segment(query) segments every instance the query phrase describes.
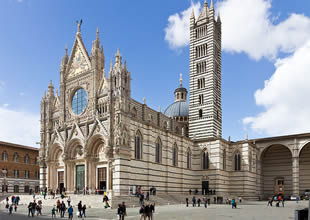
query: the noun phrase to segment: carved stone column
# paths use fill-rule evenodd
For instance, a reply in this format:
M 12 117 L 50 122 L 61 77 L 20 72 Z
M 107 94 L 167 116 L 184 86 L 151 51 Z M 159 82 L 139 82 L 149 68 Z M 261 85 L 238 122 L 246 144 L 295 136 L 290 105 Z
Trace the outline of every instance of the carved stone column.
M 298 156 L 294 156 L 292 159 L 292 192 L 294 196 L 299 196 L 299 158 Z

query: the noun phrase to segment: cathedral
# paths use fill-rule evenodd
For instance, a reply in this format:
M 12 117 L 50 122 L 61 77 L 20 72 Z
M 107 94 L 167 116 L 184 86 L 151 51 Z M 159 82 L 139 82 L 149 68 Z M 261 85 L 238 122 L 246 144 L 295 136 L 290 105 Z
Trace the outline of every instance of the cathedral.
M 310 188 L 310 133 L 255 139 L 247 139 L 234 142 L 222 138 L 221 78 L 221 20 L 219 15 L 215 15 L 214 6 L 212 0 L 210 6 L 205 1 L 200 15 L 196 18 L 193 11 L 190 20 L 189 92 L 182 84 L 182 75 L 174 94 L 175 101 L 163 111 L 150 108 L 144 99 L 142 104 L 131 97 L 131 78 L 135 76 L 129 70 L 118 49 L 114 61 L 108 64 L 109 70 L 105 70 L 105 56 L 100 42 L 98 30 L 89 55 L 82 40 L 81 23 L 77 23 L 77 31 L 71 53 L 66 49 L 65 54 L 61 61 L 59 93 L 54 91 L 54 85 L 50 82 L 41 102 L 40 138 L 41 142 L 39 157 L 40 165 L 40 186 L 53 190 L 64 188 L 71 193 L 88 188 L 92 193 L 96 190 L 104 190 L 112 196 L 127 195 L 135 191 L 140 186 L 143 192 L 155 187 L 158 194 L 187 193 L 196 190 L 200 193 L 208 193 L 211 189 L 219 197 L 239 196 L 250 199 L 264 199 L 274 194 L 299 195 Z

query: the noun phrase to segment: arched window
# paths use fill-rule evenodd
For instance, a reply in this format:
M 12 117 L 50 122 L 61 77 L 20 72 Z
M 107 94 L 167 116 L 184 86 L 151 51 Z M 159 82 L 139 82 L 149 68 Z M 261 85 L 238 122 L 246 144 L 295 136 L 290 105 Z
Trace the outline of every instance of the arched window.
M 19 162 L 19 156 L 17 152 L 15 152 L 13 156 L 13 161 L 15 162 Z
M 176 143 L 173 148 L 173 156 L 172 160 L 173 158 L 172 162 L 173 166 L 178 166 L 178 149 Z
M 203 151 L 202 156 L 202 167 L 204 170 L 209 169 L 209 155 L 207 151 L 205 151 L 207 150 Z
M 137 131 L 135 138 L 135 159 L 139 159 L 138 160 L 142 159 L 142 136 L 140 132 L 141 131 Z
M 19 178 L 19 170 L 15 169 L 14 170 L 14 176 L 15 178 Z
M 159 137 L 156 141 L 155 146 L 155 162 L 157 163 L 161 163 L 162 161 L 162 143 Z
M 8 159 L 8 155 L 6 151 L 3 151 L 2 154 L 2 159 L 3 161 L 7 161 Z
M 241 159 L 240 152 L 236 152 L 234 156 L 234 170 L 236 171 L 240 171 L 241 169 Z
M 224 149 L 223 152 L 223 170 L 226 170 L 226 149 Z
M 191 167 L 191 152 L 189 148 L 187 151 L 187 168 L 190 169 Z
M 30 159 L 28 153 L 24 158 L 24 163 L 26 164 L 30 164 Z

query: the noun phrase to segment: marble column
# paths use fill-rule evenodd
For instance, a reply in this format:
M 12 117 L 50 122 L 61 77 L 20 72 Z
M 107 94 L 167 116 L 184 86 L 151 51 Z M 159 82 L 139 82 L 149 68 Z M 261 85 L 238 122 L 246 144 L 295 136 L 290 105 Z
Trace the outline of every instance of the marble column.
M 299 196 L 299 158 L 300 157 L 296 156 L 292 158 L 292 194 L 295 196 Z

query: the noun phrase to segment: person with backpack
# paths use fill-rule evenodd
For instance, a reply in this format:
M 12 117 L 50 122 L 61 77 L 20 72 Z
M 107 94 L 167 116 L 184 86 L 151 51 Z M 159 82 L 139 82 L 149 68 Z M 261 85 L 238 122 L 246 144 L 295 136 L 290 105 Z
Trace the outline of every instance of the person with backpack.
M 52 218 L 56 218 L 56 210 L 55 205 L 51 211 L 52 213 Z
M 73 219 L 73 211 L 74 211 L 72 206 L 71 205 L 68 209 L 68 219 L 71 220 Z

